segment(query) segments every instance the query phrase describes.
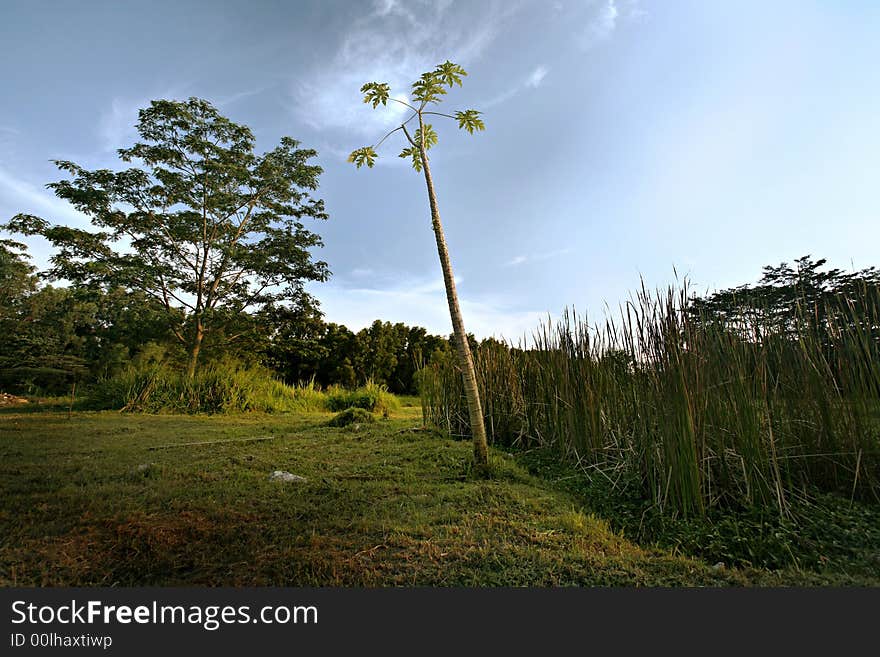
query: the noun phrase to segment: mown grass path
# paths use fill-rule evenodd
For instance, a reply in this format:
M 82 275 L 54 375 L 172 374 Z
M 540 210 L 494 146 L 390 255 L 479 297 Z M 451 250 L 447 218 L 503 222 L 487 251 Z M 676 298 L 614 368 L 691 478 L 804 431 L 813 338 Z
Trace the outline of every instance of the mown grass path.
M 471 445 L 411 429 L 420 425 L 419 409 L 409 403 L 394 418 L 356 428 L 327 428 L 328 413 L 299 416 L 156 416 L 110 413 L 25 412 L 7 408 L 0 416 L 0 585 L 260 585 L 315 586 L 463 585 L 467 586 L 821 584 L 821 576 L 714 568 L 658 549 L 643 549 L 610 530 L 607 523 L 584 510 L 585 502 L 530 474 L 510 455 L 493 451 L 494 479 L 481 481 L 470 476 Z M 285 470 L 307 478 L 306 483 L 280 483 L 268 479 L 273 470 Z M 210 445 L 167 445 L 222 440 Z M 271 440 L 235 441 L 270 436 Z

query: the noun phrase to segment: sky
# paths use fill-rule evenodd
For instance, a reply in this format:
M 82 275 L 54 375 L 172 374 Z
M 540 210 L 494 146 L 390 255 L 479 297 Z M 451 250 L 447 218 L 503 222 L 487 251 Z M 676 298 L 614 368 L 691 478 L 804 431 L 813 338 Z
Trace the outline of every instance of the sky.
M 358 170 L 345 161 L 350 150 L 376 142 L 401 116 L 394 108 L 374 110 L 360 101 L 363 82 L 384 80 L 401 99 L 419 74 L 448 59 L 465 66 L 469 77 L 445 98 L 440 111 L 474 108 L 483 111 L 487 131 L 470 136 L 451 122 L 434 124 L 441 140 L 431 153 L 432 170 L 468 332 L 517 340 L 570 306 L 599 322 L 642 284 L 660 288 L 686 277 L 694 290 L 709 291 L 758 280 L 763 266 L 811 254 L 846 270 L 880 264 L 880 2 L 863 1 L 541 0 L 451 0 L 164 2 L 3 0 L 0 35 L 0 223 L 24 211 L 55 222 L 87 228 L 89 221 L 43 187 L 63 177 L 49 160 L 68 159 L 88 168 L 122 168 L 115 151 L 135 143 L 137 111 L 154 99 L 206 98 L 232 120 L 252 127 L 261 153 L 287 135 L 318 151 L 323 172 L 317 196 L 324 199 L 330 219 L 313 225 L 326 245 L 315 253 L 333 271 L 330 281 L 309 286 L 329 320 L 357 330 L 377 319 L 423 326 L 435 333 L 451 332 L 423 179 L 396 156 L 403 145 L 392 138 L 380 147 L 376 168 Z M 28 242 L 35 264 L 45 267 L 51 250 L 33 238 Z

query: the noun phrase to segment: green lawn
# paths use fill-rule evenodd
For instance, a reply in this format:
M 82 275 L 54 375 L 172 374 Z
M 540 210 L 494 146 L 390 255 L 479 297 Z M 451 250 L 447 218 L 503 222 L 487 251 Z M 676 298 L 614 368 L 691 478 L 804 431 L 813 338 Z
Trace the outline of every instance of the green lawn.
M 472 446 L 419 430 L 421 415 L 411 399 L 392 418 L 369 425 L 339 429 L 325 426 L 330 415 L 161 416 L 79 412 L 3 410 L 0 416 L 0 585 L 282 585 L 286 586 L 493 585 L 625 585 L 878 584 L 875 577 L 721 568 L 655 548 L 639 548 L 589 512 L 587 500 L 553 482 L 530 475 L 520 457 L 493 451 L 494 478 L 475 480 L 468 470 Z M 306 483 L 281 483 L 268 479 L 273 470 L 284 470 L 307 478 Z M 225 440 L 219 444 L 167 447 L 182 443 Z M 271 436 L 270 440 L 244 442 L 238 439 Z

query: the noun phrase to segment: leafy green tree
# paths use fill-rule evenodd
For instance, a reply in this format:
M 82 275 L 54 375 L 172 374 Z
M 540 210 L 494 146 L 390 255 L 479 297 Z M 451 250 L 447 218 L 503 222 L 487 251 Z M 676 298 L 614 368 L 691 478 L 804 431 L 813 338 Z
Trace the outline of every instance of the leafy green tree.
M 337 383 L 346 387 L 354 387 L 358 382 L 358 377 L 355 365 L 361 361 L 359 344 L 356 335 L 345 326 L 333 323 L 328 323 L 322 341 L 326 355 L 321 361 L 318 370 L 319 381 L 324 384 Z
M 444 280 L 459 368 L 462 373 L 465 395 L 467 401 L 470 427 L 474 443 L 474 461 L 478 470 L 485 470 L 488 465 L 488 449 L 484 422 L 473 359 L 458 300 L 451 262 L 441 221 L 428 155 L 428 151 L 438 143 L 438 135 L 426 118 L 432 116 L 450 118 L 458 122 L 458 127 L 472 133 L 486 128 L 478 110 L 468 109 L 449 114 L 427 110 L 440 103 L 450 87 L 461 84 L 466 73 L 462 67 L 448 61 L 439 65 L 432 71 L 423 73 L 411 88 L 411 103 L 390 96 L 390 87 L 387 83 L 371 82 L 363 85 L 364 102 L 372 105 L 374 109 L 391 101 L 403 104 L 412 112 L 401 125 L 393 129 L 374 145 L 360 148 L 352 152 L 348 159 L 358 167 L 373 167 L 377 156 L 376 150 L 391 134 L 401 131 L 409 145 L 400 152 L 399 157 L 410 159 L 414 170 L 423 174 L 427 190 L 432 224 Z M 415 119 L 418 127 L 412 132 L 406 126 Z
M 358 332 L 357 337 L 360 344 L 364 379 L 387 385 L 392 385 L 393 376 L 399 361 L 405 351 L 406 337 L 406 328 L 402 323 L 394 324 L 376 319 L 371 326 Z
M 88 304 L 92 309 L 92 323 L 81 325 L 80 332 L 84 339 L 84 356 L 89 368 L 89 378 L 93 380 L 114 375 L 149 345 L 163 348 L 165 352 L 177 356 L 177 361 L 183 355 L 169 329 L 165 309 L 159 301 L 138 290 L 128 290 L 118 287 L 105 290 L 79 286 L 72 289 L 75 299 L 81 304 Z
M 324 340 L 327 330 L 320 311 L 314 304 L 298 304 L 296 305 L 274 306 L 263 312 L 262 320 L 268 330 L 268 343 L 264 347 L 267 365 L 280 374 L 285 381 L 292 384 L 318 379 L 319 369 L 324 361 L 331 356 Z M 322 385 L 326 385 L 335 381 L 319 381 Z
M 814 260 L 808 255 L 797 259 L 791 264 L 784 262 L 776 266 L 765 266 L 759 282 L 716 292 L 704 298 L 697 297 L 691 300 L 690 312 L 708 317 L 714 317 L 739 330 L 746 339 L 761 339 L 760 329 L 772 327 L 775 332 L 794 338 L 808 324 L 815 330 L 826 331 L 830 321 L 841 320 L 840 314 L 845 314 L 843 321 L 852 321 L 850 316 L 863 317 L 868 309 L 857 307 L 864 300 L 866 290 L 876 290 L 880 284 L 880 273 L 874 267 L 850 273 L 835 268 L 826 268 L 826 259 Z M 854 308 L 843 310 L 847 304 Z
M 141 291 L 162 303 L 171 332 L 188 352 L 188 373 L 193 376 L 205 337 L 248 309 L 282 301 L 295 301 L 304 298 L 303 281 L 327 279 L 327 263 L 313 261 L 309 248 L 321 246 L 320 237 L 305 228 L 302 218 L 326 219 L 323 202 L 309 196 L 317 187 L 321 168 L 308 163 L 317 153 L 284 136 L 279 146 L 262 155 L 255 155 L 252 131 L 225 118 L 206 100 L 192 98 L 184 102 L 157 100 L 140 111 L 137 126 L 141 141 L 117 152 L 124 162 L 137 162 L 137 166 L 116 172 L 106 169 L 90 171 L 66 160 L 55 164 L 73 177 L 48 186 L 90 218 L 98 233 L 49 223 L 41 218 L 20 213 L 4 227 L 18 233 L 45 236 L 58 250 L 52 259 L 51 276 L 82 284 Z
M 85 356 L 86 338 L 95 325 L 95 309 L 93 305 L 77 299 L 72 289 L 46 286 L 27 296 L 16 305 L 15 315 L 3 322 L 11 329 L 0 343 L 0 384 L 11 389 L 26 392 L 42 391 L 57 394 L 65 393 L 72 382 L 83 379 L 88 373 L 88 364 Z
M 450 346 L 449 341 L 445 338 L 427 333 L 426 329 L 419 327 L 409 327 L 407 331 L 405 349 L 397 358 L 397 367 L 389 384 L 393 392 L 398 392 L 404 394 L 417 394 L 416 372 L 427 364 L 435 353 L 448 351 Z
M 782 354 L 792 350 L 799 351 L 802 339 L 815 340 L 841 382 L 854 373 L 845 371 L 851 362 L 839 348 L 841 334 L 858 335 L 865 362 L 875 361 L 880 355 L 880 271 L 873 267 L 851 272 L 828 267 L 825 259 L 814 260 L 808 255 L 797 259 L 791 264 L 784 262 L 776 266 L 765 266 L 759 282 L 716 292 L 704 298 L 696 297 L 690 300 L 689 310 L 697 326 L 704 326 L 711 321 L 713 329 L 727 331 L 732 341 L 738 341 L 744 346 L 757 343 L 777 345 L 768 357 L 772 374 L 786 367 Z M 743 357 L 747 358 L 751 350 L 742 348 Z
M 0 320 L 12 315 L 15 305 L 37 288 L 37 280 L 33 267 L 27 260 L 28 256 L 24 245 L 10 240 L 0 240 Z

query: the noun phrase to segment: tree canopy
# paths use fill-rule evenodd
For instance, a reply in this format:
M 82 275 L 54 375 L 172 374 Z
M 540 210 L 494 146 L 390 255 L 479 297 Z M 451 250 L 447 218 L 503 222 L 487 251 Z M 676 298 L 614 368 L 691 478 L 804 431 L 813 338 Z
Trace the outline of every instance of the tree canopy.
M 277 147 L 259 156 L 254 152 L 255 138 L 251 130 L 224 117 L 206 100 L 191 98 L 186 101 L 156 100 L 140 111 L 137 129 L 141 141 L 117 151 L 122 161 L 136 165 L 117 172 L 106 169 L 91 171 L 69 161 L 54 162 L 71 177 L 47 186 L 90 218 L 96 232 L 51 223 L 40 217 L 19 213 L 3 228 L 23 234 L 41 234 L 57 248 L 48 276 L 86 286 L 138 290 L 160 302 L 173 335 L 188 349 L 190 374 L 194 371 L 205 335 L 220 333 L 230 317 L 282 301 L 301 301 L 306 295 L 304 281 L 325 281 L 329 274 L 327 264 L 313 259 L 309 249 L 323 245 L 318 235 L 305 228 L 303 218 L 326 219 L 323 201 L 309 195 L 317 188 L 321 167 L 309 163 L 317 152 L 299 148 L 299 141 L 284 136 Z M 233 340 L 238 336 L 225 332 L 223 340 Z

